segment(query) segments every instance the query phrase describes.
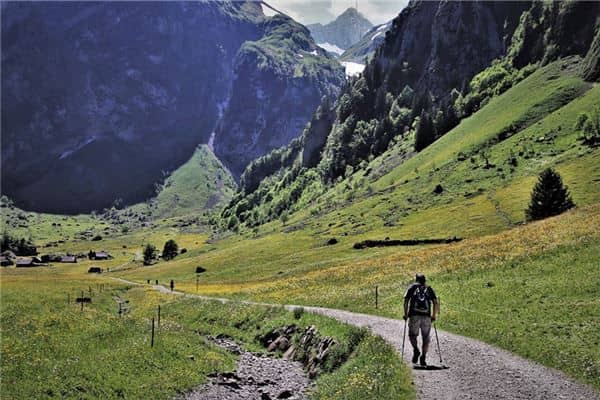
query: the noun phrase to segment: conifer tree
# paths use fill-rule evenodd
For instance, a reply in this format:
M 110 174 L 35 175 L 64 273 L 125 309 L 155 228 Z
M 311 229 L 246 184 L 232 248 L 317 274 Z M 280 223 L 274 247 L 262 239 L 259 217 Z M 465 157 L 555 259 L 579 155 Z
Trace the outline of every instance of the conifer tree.
M 415 134 L 415 150 L 419 152 L 431 144 L 435 140 L 433 123 L 429 114 L 423 110 L 421 113 L 419 121 Z
M 528 221 L 537 220 L 560 214 L 569 209 L 575 207 L 567 188 L 563 183 L 560 175 L 553 168 L 546 168 L 540 175 L 537 182 L 532 191 L 530 204 L 526 212 L 526 217 Z
M 172 238 L 165 243 L 162 254 L 162 258 L 166 260 L 170 260 L 176 257 L 178 253 L 178 245 Z

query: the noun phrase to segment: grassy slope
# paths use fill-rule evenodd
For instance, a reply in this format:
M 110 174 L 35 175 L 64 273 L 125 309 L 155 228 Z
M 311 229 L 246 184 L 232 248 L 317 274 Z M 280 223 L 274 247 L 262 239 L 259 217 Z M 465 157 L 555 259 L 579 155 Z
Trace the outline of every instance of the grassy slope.
M 235 182 L 229 173 L 222 164 L 214 155 L 207 145 L 200 145 L 196 150 L 191 159 L 176 170 L 166 179 L 157 197 L 150 202 L 153 219 L 161 219 L 192 214 L 199 214 L 205 211 L 221 206 L 230 199 L 235 189 Z

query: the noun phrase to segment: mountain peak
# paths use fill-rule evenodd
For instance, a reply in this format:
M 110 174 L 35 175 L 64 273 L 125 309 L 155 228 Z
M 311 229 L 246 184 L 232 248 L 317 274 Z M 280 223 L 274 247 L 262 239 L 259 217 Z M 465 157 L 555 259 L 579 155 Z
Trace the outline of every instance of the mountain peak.
M 325 25 L 320 24 L 313 24 L 307 26 L 316 42 L 319 43 L 334 45 L 342 49 L 346 49 L 358 42 L 365 33 L 374 25 L 355 8 L 351 7 L 347 9 L 334 20 Z

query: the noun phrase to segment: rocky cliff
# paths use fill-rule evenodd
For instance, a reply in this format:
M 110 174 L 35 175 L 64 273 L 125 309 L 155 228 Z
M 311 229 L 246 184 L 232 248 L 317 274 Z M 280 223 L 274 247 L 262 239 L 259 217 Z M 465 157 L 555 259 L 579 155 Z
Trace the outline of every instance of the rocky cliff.
M 229 168 L 235 177 L 239 177 L 249 162 L 269 151 L 287 144 L 292 139 L 299 136 L 320 102 L 323 96 L 336 96 L 339 89 L 345 80 L 343 67 L 314 43 L 307 29 L 303 26 L 282 15 L 276 15 L 264 23 L 264 36 L 259 40 L 246 42 L 237 54 L 234 64 L 234 79 L 228 106 L 216 130 L 214 143 L 216 153 Z M 287 44 L 282 48 L 281 43 Z
M 291 108 L 299 104 L 296 111 L 283 112 L 275 107 L 263 107 L 258 118 L 268 122 L 264 126 L 289 140 L 293 130 L 307 122 L 324 92 L 335 91 L 344 75 L 335 72 L 339 66 L 323 54 L 302 54 L 294 43 L 271 41 L 269 50 L 274 54 L 296 52 L 308 57 L 314 70 L 326 67 L 331 73 L 314 72 L 319 79 L 294 80 L 298 73 L 298 59 L 286 58 L 280 61 L 279 75 L 264 73 L 270 69 L 249 56 L 248 43 L 255 43 L 272 34 L 271 24 L 257 2 L 126 2 L 2 3 L 2 193 L 14 199 L 19 206 L 32 210 L 74 213 L 107 207 L 120 198 L 127 205 L 154 195 L 155 184 L 190 158 L 198 144 L 208 142 L 220 119 L 235 118 L 240 112 L 227 111 L 228 106 L 253 105 L 260 96 L 276 99 L 293 97 Z M 253 156 L 287 142 L 276 137 L 255 144 Z M 256 125 L 239 125 L 235 138 L 256 137 Z M 216 141 L 222 156 L 228 156 L 226 130 L 220 129 Z M 274 18 L 278 26 L 295 24 L 290 18 Z M 261 90 L 243 91 L 243 85 L 256 85 Z M 307 43 L 302 49 L 310 53 L 314 44 Z M 221 121 L 218 126 L 227 127 L 235 122 Z M 235 170 L 244 166 L 227 164 Z

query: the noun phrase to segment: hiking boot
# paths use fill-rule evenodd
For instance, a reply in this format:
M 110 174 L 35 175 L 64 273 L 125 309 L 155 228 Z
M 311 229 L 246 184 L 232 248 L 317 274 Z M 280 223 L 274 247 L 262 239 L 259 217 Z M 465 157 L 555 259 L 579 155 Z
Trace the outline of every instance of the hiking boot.
M 420 355 L 420 351 L 416 348 L 414 348 L 413 356 L 412 359 L 412 363 L 415 364 L 417 363 Z
M 420 365 L 424 367 L 427 366 L 425 354 L 423 354 L 420 358 Z

